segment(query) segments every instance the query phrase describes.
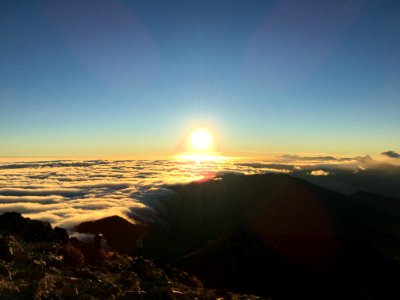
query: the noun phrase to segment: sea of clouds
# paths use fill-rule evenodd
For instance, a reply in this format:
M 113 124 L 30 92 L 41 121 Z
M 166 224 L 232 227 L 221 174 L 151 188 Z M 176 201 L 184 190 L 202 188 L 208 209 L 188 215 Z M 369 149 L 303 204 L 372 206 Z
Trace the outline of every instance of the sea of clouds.
M 83 221 L 97 219 L 111 215 L 128 216 L 132 220 L 144 218 L 157 218 L 155 208 L 160 209 L 155 200 L 173 192 L 163 187 L 168 184 L 184 183 L 215 176 L 218 172 L 234 172 L 249 173 L 249 168 L 244 166 L 237 166 L 230 161 L 201 163 L 185 162 L 173 160 L 86 160 L 82 161 L 70 160 L 58 160 L 54 161 L 10 161 L 0 163 L 0 212 L 13 211 L 19 212 L 28 217 L 48 221 L 55 225 L 70 228 Z M 264 169 L 255 169 L 254 173 L 263 173 Z
M 306 157 L 283 155 L 276 161 L 249 161 L 234 159 L 196 163 L 191 161 L 169 160 L 90 160 L 0 161 L 0 213 L 10 211 L 20 212 L 26 217 L 48 221 L 54 225 L 70 229 L 82 222 L 113 215 L 117 215 L 133 221 L 156 221 L 159 211 L 163 209 L 162 200 L 173 192 L 168 189 L 168 185 L 188 182 L 210 178 L 226 173 L 259 174 L 270 172 L 287 173 L 300 177 L 316 178 L 319 184 L 324 185 L 331 177 L 336 183 L 338 174 L 348 181 L 347 177 L 370 171 L 371 159 L 363 157 L 353 158 L 315 157 Z M 351 187 L 356 191 L 359 187 Z

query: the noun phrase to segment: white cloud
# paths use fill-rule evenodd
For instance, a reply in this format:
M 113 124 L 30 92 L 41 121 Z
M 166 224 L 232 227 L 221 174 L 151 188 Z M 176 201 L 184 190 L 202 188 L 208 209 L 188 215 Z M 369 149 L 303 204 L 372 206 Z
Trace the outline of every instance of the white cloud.
M 326 176 L 330 172 L 317 169 L 324 166 L 314 165 L 313 169 L 307 170 L 304 166 L 304 161 L 316 160 L 320 163 L 335 162 L 345 163 L 353 159 L 349 158 L 338 159 L 331 157 L 306 157 L 285 156 L 285 161 L 261 161 L 257 162 L 233 161 L 206 162 L 198 165 L 192 162 L 185 162 L 173 160 L 125 160 L 115 161 L 101 160 L 79 161 L 64 160 L 52 161 L 0 161 L 0 212 L 11 211 L 18 211 L 29 217 L 48 221 L 55 225 L 71 228 L 81 222 L 100 218 L 112 215 L 118 215 L 125 218 L 156 220 L 157 212 L 165 211 L 165 201 L 173 192 L 164 187 L 169 184 L 185 183 L 226 173 L 257 174 L 268 172 L 290 173 L 298 171 L 299 165 L 309 174 L 316 176 Z M 303 160 L 302 164 L 296 164 L 293 160 Z
M 330 173 L 328 171 L 320 170 L 314 170 L 310 172 L 310 175 L 315 176 L 328 176 Z
M 49 196 L 8 196 L 0 195 L 0 203 L 13 203 L 26 202 L 30 202 L 46 204 L 56 203 L 64 200 L 64 197 L 60 196 L 53 195 Z

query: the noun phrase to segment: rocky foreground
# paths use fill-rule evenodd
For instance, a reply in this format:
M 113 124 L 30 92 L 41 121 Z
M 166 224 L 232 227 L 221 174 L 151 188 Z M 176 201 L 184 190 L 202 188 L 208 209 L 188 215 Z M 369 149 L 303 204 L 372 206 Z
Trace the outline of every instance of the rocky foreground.
M 159 266 L 152 260 L 120 254 L 112 251 L 96 248 L 94 244 L 85 244 L 74 238 L 69 237 L 67 231 L 61 228 L 52 228 L 49 223 L 23 218 L 19 213 L 4 213 L 0 218 L 0 299 L 171 299 L 262 299 L 256 296 L 242 295 L 221 291 L 206 289 L 196 277 L 167 265 Z

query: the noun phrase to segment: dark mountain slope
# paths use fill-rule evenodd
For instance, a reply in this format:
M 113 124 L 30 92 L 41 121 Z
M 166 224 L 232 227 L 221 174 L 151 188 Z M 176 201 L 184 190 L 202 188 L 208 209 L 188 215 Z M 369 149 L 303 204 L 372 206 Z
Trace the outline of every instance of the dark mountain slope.
M 169 228 L 153 228 L 146 244 L 157 252 L 156 244 L 173 245 L 171 249 L 164 246 L 163 253 L 151 253 L 168 258 L 179 257 L 192 248 L 203 245 L 204 241 L 215 239 L 224 233 L 237 230 L 253 232 L 261 238 L 269 248 L 299 263 L 303 260 L 308 267 L 313 260 L 318 265 L 322 263 L 317 257 L 324 261 L 334 258 L 341 250 L 341 238 L 352 237 L 375 244 L 375 237 L 386 235 L 396 237 L 394 233 L 400 231 L 400 222 L 396 217 L 374 209 L 339 193 L 319 187 L 304 180 L 284 175 L 267 174 L 250 176 L 236 175 L 226 175 L 218 179 L 206 182 L 172 186 L 170 188 L 176 192 L 175 196 L 165 204 L 167 213 L 162 216 Z M 310 241 L 305 244 L 303 240 Z
M 383 196 L 375 193 L 371 193 L 363 191 L 360 191 L 351 195 L 350 194 L 350 198 L 370 206 L 377 210 L 384 212 L 384 213 L 392 215 L 400 218 L 400 198 L 390 197 Z
M 163 199 L 165 211 L 159 215 L 164 222 L 162 226 L 156 224 L 149 228 L 144 239 L 143 255 L 169 263 L 175 263 L 181 268 L 192 272 L 202 278 L 208 286 L 244 292 L 258 293 L 263 296 L 281 299 L 300 297 L 319 299 L 351 298 L 356 299 L 389 299 L 392 292 L 398 295 L 396 282 L 400 282 L 399 264 L 395 261 L 400 252 L 400 220 L 396 216 L 353 198 L 321 187 L 301 179 L 279 174 L 247 175 L 226 175 L 212 180 L 182 185 L 169 186 L 175 193 L 169 200 Z M 131 237 L 127 231 L 123 238 L 127 241 L 137 237 L 133 230 Z
M 137 240 L 141 239 L 146 231 L 146 227 L 141 224 L 134 224 L 118 216 L 111 216 L 99 220 L 84 222 L 75 227 L 76 232 L 94 234 L 101 233 L 106 240 L 108 245 L 113 249 L 122 253 L 129 253 L 137 248 Z
M 266 174 L 253 176 L 225 175 L 218 179 L 205 182 L 169 187 L 177 193 L 169 203 L 164 218 L 169 228 L 154 228 L 145 241 L 145 251 L 149 256 L 170 260 L 178 257 L 177 263 L 180 267 L 196 274 L 213 287 L 223 287 L 245 292 L 250 291 L 275 298 L 295 297 L 300 294 L 314 298 L 346 298 L 385 299 L 396 290 L 396 283 L 400 278 L 399 266 L 394 257 L 400 253 L 399 235 L 400 229 L 400 220 L 394 216 L 344 195 L 315 185 L 304 180 L 284 175 Z

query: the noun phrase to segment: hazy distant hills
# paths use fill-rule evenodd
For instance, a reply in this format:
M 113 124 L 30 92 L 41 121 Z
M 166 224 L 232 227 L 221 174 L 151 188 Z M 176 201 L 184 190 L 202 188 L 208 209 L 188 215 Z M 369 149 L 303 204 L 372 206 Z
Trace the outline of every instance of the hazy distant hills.
M 213 180 L 167 187 L 175 192 L 170 198 L 166 199 L 160 217 L 165 222 L 155 224 L 145 230 L 143 255 L 176 265 L 197 275 L 210 286 L 245 292 L 257 293 L 273 299 L 299 297 L 334 299 L 389 299 L 393 293 L 398 296 L 397 285 L 400 279 L 400 238 L 399 199 L 362 192 L 349 196 L 320 187 L 305 180 L 285 175 L 271 174 L 243 176 L 229 174 Z M 93 227 L 87 232 L 104 231 L 111 242 L 113 232 L 120 232 L 125 225 L 115 219 L 107 219 L 107 233 L 103 224 L 97 228 Z M 128 242 L 138 237 L 137 228 L 130 232 L 124 231 L 122 239 Z M 119 246 L 114 237 L 113 245 Z
M 354 158 L 352 163 L 340 164 L 321 164 L 314 166 L 305 166 L 300 169 L 291 171 L 292 176 L 298 177 L 327 188 L 347 194 L 351 194 L 362 191 L 400 198 L 400 166 L 376 161 L 368 156 Z M 328 176 L 314 176 L 312 171 L 324 171 Z

